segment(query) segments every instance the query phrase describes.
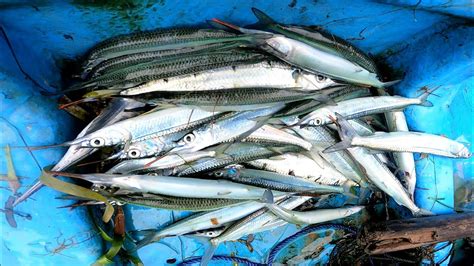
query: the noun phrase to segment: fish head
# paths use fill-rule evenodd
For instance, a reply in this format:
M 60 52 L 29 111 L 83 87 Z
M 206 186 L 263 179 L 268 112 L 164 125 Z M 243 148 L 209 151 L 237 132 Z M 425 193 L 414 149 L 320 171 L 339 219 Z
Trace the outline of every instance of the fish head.
M 97 148 L 116 145 L 125 143 L 126 141 L 131 139 L 130 133 L 125 129 L 114 127 L 106 127 L 89 134 L 71 141 L 64 143 L 67 145 L 78 145 L 84 148 Z
M 233 165 L 217 170 L 213 172 L 212 173 L 213 176 L 217 178 L 221 178 L 223 177 L 230 178 L 234 178 L 239 176 L 240 174 L 240 167 L 236 165 Z
M 215 127 L 218 127 L 217 123 L 216 125 L 205 126 L 188 133 L 180 139 L 177 143 L 177 147 L 170 152 L 191 152 L 200 150 L 202 148 L 206 147 L 205 143 L 208 143 L 214 139 L 214 133 L 212 132 L 217 132 Z
M 292 49 L 292 45 L 291 41 L 287 38 L 283 36 L 280 36 L 276 35 L 275 37 L 269 38 L 265 41 L 266 47 L 265 45 L 264 49 L 273 54 L 277 53 L 280 56 L 286 57 L 287 56 L 291 53 Z
M 321 90 L 327 88 L 339 86 L 343 86 L 326 76 L 318 74 L 312 74 L 304 73 L 304 72 L 300 75 L 293 75 L 294 77 L 298 79 L 298 81 L 304 83 L 303 87 L 305 88 L 309 88 L 309 90 Z M 297 71 L 301 71 L 299 70 L 294 70 Z
M 320 126 L 325 125 L 331 123 L 329 116 L 333 113 L 328 110 L 328 109 L 323 107 L 316 110 L 307 115 L 301 119 L 300 124 L 302 126 Z
M 135 159 L 153 156 L 160 153 L 162 150 L 164 145 L 158 140 L 160 139 L 150 139 L 146 140 L 135 142 L 131 144 L 122 151 L 120 152 L 122 153 L 120 158 L 125 159 Z

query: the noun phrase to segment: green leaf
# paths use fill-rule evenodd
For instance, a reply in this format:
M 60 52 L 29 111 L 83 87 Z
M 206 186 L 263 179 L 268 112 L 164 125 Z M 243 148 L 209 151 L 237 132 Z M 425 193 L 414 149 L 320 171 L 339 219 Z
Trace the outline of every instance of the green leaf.
M 79 197 L 90 199 L 103 202 L 106 204 L 106 208 L 102 218 L 102 219 L 106 224 L 110 220 L 114 212 L 114 208 L 113 207 L 104 196 L 89 189 L 70 183 L 60 180 L 47 173 L 43 170 L 42 174 L 40 179 L 43 184 L 61 192 Z
M 91 265 L 96 266 L 102 266 L 109 265 L 113 264 L 113 260 L 114 258 L 118 253 L 121 249 L 125 238 L 122 236 L 118 236 L 116 235 L 112 242 L 110 249 L 95 262 Z
M 9 145 L 6 145 L 5 150 L 5 155 L 7 166 L 7 172 L 6 179 L 8 182 L 13 194 L 16 194 L 17 191 L 20 186 L 20 184 L 16 175 L 15 171 L 11 154 L 11 150 Z

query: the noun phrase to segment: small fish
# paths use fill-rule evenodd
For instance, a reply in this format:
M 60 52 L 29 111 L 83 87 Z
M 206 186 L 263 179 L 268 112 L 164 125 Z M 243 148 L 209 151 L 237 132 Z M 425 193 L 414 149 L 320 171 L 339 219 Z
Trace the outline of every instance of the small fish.
M 471 154 L 466 146 L 456 141 L 443 137 L 426 133 L 412 132 L 392 132 L 388 133 L 384 132 L 376 132 L 372 135 L 368 136 L 358 136 L 354 130 L 345 140 L 334 145 L 326 149 L 326 152 L 330 152 L 357 146 L 371 149 L 394 152 L 412 152 L 431 154 L 454 158 L 469 158 Z
M 412 105 L 419 105 L 427 107 L 433 106 L 433 104 L 427 100 L 428 97 L 433 91 L 428 91 L 416 98 L 407 98 L 399 96 L 378 96 L 358 98 L 353 99 L 340 102 L 338 102 L 336 106 L 325 106 L 314 111 L 302 118 L 299 125 L 304 126 L 319 126 L 332 123 L 330 116 L 334 117 L 337 112 L 343 117 L 348 120 L 361 117 L 372 114 L 382 113 L 394 110 L 400 110 Z
M 377 78 L 377 74 L 373 73 L 357 64 L 350 61 L 343 57 L 309 45 L 306 43 L 280 35 L 268 32 L 244 29 L 216 19 L 212 21 L 246 34 L 268 35 L 264 38 L 255 38 L 253 44 L 259 48 L 275 56 L 284 61 L 297 66 L 303 69 L 311 72 L 318 73 L 331 77 L 338 80 L 342 80 L 350 83 L 375 87 L 379 88 L 388 87 L 400 81 L 382 82 Z
M 416 206 L 416 205 L 411 199 L 408 193 L 396 177 L 392 173 L 377 157 L 370 153 L 367 149 L 359 147 L 353 147 L 347 149 L 356 161 L 363 167 L 368 179 L 380 189 L 393 198 L 397 203 L 406 207 L 416 216 L 428 215 L 432 215 L 432 213 Z M 338 126 L 338 131 L 342 140 L 350 139 L 354 131 L 348 122 L 340 115 L 336 113 L 337 121 L 335 118 L 334 121 Z
M 302 211 L 292 211 L 279 206 L 279 205 L 273 203 L 273 196 L 271 192 L 267 190 L 264 196 L 267 202 L 267 208 L 274 214 L 280 218 L 291 223 L 296 224 L 313 224 L 326 222 L 343 218 L 347 217 L 363 210 L 365 206 L 357 206 L 340 208 L 328 209 L 321 209 L 310 211 L 300 212 Z
M 60 172 L 51 172 L 51 174 L 59 175 L 76 178 L 88 181 L 97 186 L 113 187 L 127 193 L 148 193 L 159 194 L 177 197 L 208 198 L 235 199 L 260 199 L 263 194 L 264 189 L 256 187 L 223 180 L 210 180 L 195 178 L 164 176 L 134 175 L 126 175 L 104 174 L 97 173 L 91 174 L 79 174 Z M 279 193 L 277 196 L 285 195 L 285 193 Z

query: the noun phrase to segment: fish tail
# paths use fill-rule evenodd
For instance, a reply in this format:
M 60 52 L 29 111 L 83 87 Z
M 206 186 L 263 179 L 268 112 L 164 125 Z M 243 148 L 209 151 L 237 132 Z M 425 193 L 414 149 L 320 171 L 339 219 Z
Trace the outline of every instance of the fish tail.
M 432 212 L 425 209 L 420 208 L 420 209 L 412 214 L 416 217 L 428 216 L 432 216 L 436 215 L 436 214 Z
M 138 250 L 139 249 L 152 243 L 160 241 L 163 237 L 158 236 L 157 238 L 156 234 L 157 235 L 155 231 L 141 231 L 141 232 L 145 237 L 137 242 L 134 251 Z
M 396 80 L 392 81 L 386 82 L 381 83 L 381 88 L 389 87 L 394 85 L 400 82 L 402 80 Z
M 39 181 L 37 181 L 37 182 L 20 196 L 16 198 L 14 202 L 13 203 L 13 207 L 17 206 L 20 203 L 24 201 L 30 197 L 35 193 L 41 189 L 44 185 Z
M 227 22 L 225 22 L 216 18 L 214 18 L 210 21 L 207 22 L 217 28 L 225 28 L 235 32 L 244 33 L 244 35 L 239 37 L 238 38 L 251 44 L 254 46 L 258 46 L 262 44 L 269 38 L 273 36 L 273 34 L 268 32 L 243 28 Z
M 423 106 L 427 107 L 431 107 L 433 106 L 432 102 L 428 101 L 427 98 L 431 95 L 432 95 L 434 91 L 435 91 L 440 87 L 436 87 L 436 88 L 429 90 L 431 89 L 426 89 L 418 98 L 420 102 L 420 105 Z
M 258 23 L 262 25 L 269 25 L 276 24 L 276 22 L 269 16 L 262 11 L 254 7 L 252 7 L 252 11 L 258 20 Z
M 323 153 L 327 153 L 341 150 L 346 149 L 351 147 L 351 144 L 354 137 L 358 136 L 358 135 L 354 128 L 350 125 L 348 121 L 343 118 L 340 114 L 336 113 L 337 121 L 334 117 L 330 117 L 333 122 L 335 122 L 337 126 L 338 132 L 342 141 L 331 146 L 330 146 L 323 151 Z
M 211 241 L 211 243 L 209 247 L 206 250 L 201 259 L 201 263 L 200 264 L 201 266 L 205 266 L 208 265 L 214 254 L 218 246 Z
M 262 202 L 268 204 L 274 204 L 274 197 L 272 191 L 268 189 L 266 189 L 261 199 Z

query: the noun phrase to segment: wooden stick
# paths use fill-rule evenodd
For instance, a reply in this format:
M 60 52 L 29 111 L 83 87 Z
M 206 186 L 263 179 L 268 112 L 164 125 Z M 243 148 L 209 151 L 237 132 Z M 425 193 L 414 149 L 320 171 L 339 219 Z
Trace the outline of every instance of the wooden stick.
M 365 246 L 365 252 L 371 255 L 380 254 L 409 249 L 440 242 L 449 241 L 469 237 L 474 237 L 474 211 L 468 213 L 443 215 L 401 220 L 393 220 L 375 224 L 365 228 L 360 235 L 358 240 L 360 245 Z

